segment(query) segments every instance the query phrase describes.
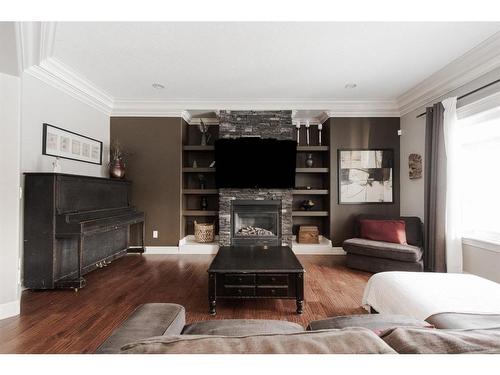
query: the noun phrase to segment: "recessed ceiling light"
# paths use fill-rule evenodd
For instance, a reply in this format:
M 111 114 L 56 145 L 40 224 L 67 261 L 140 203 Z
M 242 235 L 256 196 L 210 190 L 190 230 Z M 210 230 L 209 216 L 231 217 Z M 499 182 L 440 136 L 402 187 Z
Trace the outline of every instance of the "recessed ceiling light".
M 165 87 L 165 86 L 159 83 L 153 83 L 152 86 L 153 88 L 158 89 L 164 89 Z
M 346 89 L 353 89 L 357 87 L 357 84 L 353 83 L 347 83 L 345 86 Z

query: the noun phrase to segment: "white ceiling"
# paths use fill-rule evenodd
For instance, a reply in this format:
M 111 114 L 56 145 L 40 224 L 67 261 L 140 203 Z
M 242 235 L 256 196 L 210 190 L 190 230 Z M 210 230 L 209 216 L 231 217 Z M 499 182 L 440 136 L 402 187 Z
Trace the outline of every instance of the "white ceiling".
M 141 22 L 119 23 L 65 23 L 57 23 L 52 55 L 115 99 L 153 100 L 259 100 L 264 99 L 295 100 L 299 99 L 312 100 L 394 100 L 446 65 L 500 30 L 500 23 L 281 23 L 166 23 Z M 150 87 L 153 82 L 164 84 L 166 89 L 157 90 Z M 347 82 L 354 82 L 359 86 L 352 90 L 344 89 Z

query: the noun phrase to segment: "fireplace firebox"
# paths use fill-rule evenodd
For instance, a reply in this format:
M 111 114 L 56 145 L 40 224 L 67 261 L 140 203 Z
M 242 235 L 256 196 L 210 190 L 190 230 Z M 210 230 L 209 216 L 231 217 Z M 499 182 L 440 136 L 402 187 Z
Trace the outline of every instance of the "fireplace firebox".
M 280 200 L 234 200 L 231 205 L 231 245 L 236 246 L 277 246 L 281 245 L 281 213 L 282 209 Z

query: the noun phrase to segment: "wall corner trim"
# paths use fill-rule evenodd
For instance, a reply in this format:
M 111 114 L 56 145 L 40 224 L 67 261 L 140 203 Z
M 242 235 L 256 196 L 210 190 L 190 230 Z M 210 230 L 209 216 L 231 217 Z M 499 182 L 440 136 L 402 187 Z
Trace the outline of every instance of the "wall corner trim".
M 9 302 L 1 304 L 0 305 L 0 319 L 4 319 L 15 316 L 20 314 L 20 300 L 16 300 L 14 301 Z

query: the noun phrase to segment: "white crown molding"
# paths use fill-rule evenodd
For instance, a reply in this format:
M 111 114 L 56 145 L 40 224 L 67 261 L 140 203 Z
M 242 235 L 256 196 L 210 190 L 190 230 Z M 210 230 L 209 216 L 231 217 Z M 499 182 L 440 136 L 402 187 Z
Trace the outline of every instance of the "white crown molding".
M 326 115 L 329 117 L 400 117 L 400 112 L 396 101 L 390 100 L 352 100 L 348 101 L 338 101 L 326 111 Z
M 183 111 L 182 111 L 181 115 L 182 119 L 189 124 L 191 123 L 192 119 L 192 117 L 190 113 L 188 112 L 190 111 L 185 110 Z
M 500 32 L 495 34 L 483 42 L 427 78 L 423 81 L 399 97 L 397 99 L 401 116 L 426 105 L 454 90 L 495 69 L 500 67 Z
M 247 99 L 240 99 L 230 100 L 226 99 L 202 100 L 181 100 L 139 99 L 115 99 L 111 116 L 168 116 L 175 115 L 181 117 L 184 109 L 195 110 L 208 110 L 212 108 L 224 108 L 228 110 L 281 110 L 286 109 L 301 110 L 322 110 L 325 114 L 315 120 L 322 123 L 333 114 L 337 117 L 399 117 L 400 113 L 396 102 L 391 100 L 344 100 L 322 99 L 318 100 L 304 99 L 263 99 L 259 100 Z
M 48 58 L 36 65 L 25 70 L 26 73 L 58 89 L 100 111 L 106 114 L 110 115 L 113 107 L 113 101 L 112 97 L 89 81 L 83 78 L 58 60 L 53 58 Z
M 18 47 L 19 51 L 21 72 L 40 63 L 41 35 L 41 22 L 17 22 L 16 25 L 18 37 Z
M 57 23 L 55 22 L 42 22 L 40 28 L 40 41 L 39 60 L 43 61 L 51 57 L 52 57 L 54 48 L 55 39 Z

